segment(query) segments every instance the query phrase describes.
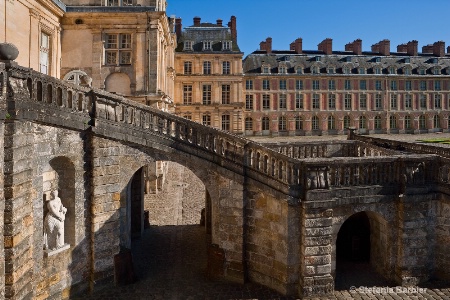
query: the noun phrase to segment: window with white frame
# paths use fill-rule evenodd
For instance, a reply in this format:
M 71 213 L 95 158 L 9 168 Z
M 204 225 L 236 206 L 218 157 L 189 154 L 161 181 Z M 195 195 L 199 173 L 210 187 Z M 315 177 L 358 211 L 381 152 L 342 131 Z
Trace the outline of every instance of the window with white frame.
M 382 81 L 380 80 L 376 80 L 375 83 L 375 90 L 382 90 Z
M 404 74 L 407 75 L 411 75 L 411 69 L 409 67 L 405 67 L 403 70 Z
M 303 130 L 303 121 L 302 117 L 298 116 L 296 116 L 295 119 L 295 129 L 298 130 Z
M 183 88 L 183 104 L 188 105 L 192 104 L 192 85 L 184 85 Z
M 396 89 L 397 91 L 397 81 L 393 80 L 391 80 L 390 83 L 390 89 L 395 91 Z
M 312 66 L 311 69 L 311 73 L 314 74 L 318 74 L 320 69 L 318 69 L 320 68 L 316 66 Z
M 379 130 L 379 128 L 380 130 L 382 126 L 381 123 L 381 118 L 380 116 L 376 116 L 374 119 L 374 128 Z
M 366 90 L 367 88 L 367 84 L 366 80 L 360 80 L 359 84 L 360 86 L 360 90 Z
M 329 93 L 331 94 L 328 94 L 328 109 L 335 109 L 336 107 L 336 96 L 337 95 Z
M 49 75 L 50 75 L 50 58 L 51 53 L 50 49 L 51 41 L 50 35 L 44 32 L 41 32 L 40 39 L 40 46 L 39 50 L 40 50 L 39 71 L 44 74 Z
M 295 101 L 295 105 L 296 109 L 303 109 L 304 107 L 304 105 L 303 94 L 297 93 L 296 96 Z
M 304 73 L 303 70 L 303 68 L 301 67 L 297 67 L 296 72 L 296 74 L 300 75 Z
M 359 68 L 359 74 L 365 74 L 366 72 L 365 68 Z
M 422 115 L 420 116 L 419 117 L 419 128 L 422 129 L 426 129 L 426 117 Z
M 411 109 L 412 107 L 412 96 L 411 94 L 408 94 L 404 95 L 404 101 L 405 109 Z
M 330 74 L 334 74 L 335 73 L 335 69 L 331 67 L 327 69 L 327 73 Z
M 303 84 L 303 80 L 296 80 L 295 82 L 295 86 L 296 90 L 303 90 L 304 86 Z
M 344 67 L 343 69 L 343 73 L 346 74 L 350 74 L 351 72 L 351 68 L 349 67 Z
M 202 118 L 202 124 L 207 126 L 211 126 L 211 116 L 209 115 L 203 115 Z
M 251 80 L 247 79 L 246 82 L 246 90 L 253 90 L 253 80 Z
M 204 84 L 202 88 L 202 101 L 203 105 L 209 105 L 211 104 L 212 86 L 208 84 Z
M 269 74 L 270 72 L 270 66 L 266 65 L 263 65 L 262 68 L 262 73 L 265 74 Z
M 131 64 L 131 56 L 132 52 L 131 45 L 131 34 L 106 34 L 105 49 L 105 65 L 127 65 Z
M 287 73 L 287 69 L 285 65 L 280 65 L 279 68 L 279 74 L 285 74 Z
M 210 41 L 203 41 L 203 51 L 208 51 L 212 49 L 212 42 Z
M 349 128 L 351 125 L 351 120 L 349 116 L 344 116 L 343 120 L 343 124 L 344 128 Z
M 397 127 L 397 117 L 395 116 L 390 116 L 389 121 L 391 130 L 392 129 L 396 129 Z
M 262 83 L 263 90 L 270 90 L 270 81 L 267 79 L 263 79 L 263 85 Z
M 382 95 L 380 94 L 376 94 L 375 97 L 375 109 L 379 110 L 383 108 L 382 99 Z
M 245 109 L 248 110 L 253 110 L 253 99 L 254 101 L 253 95 L 247 94 L 246 96 Z
M 335 90 L 336 88 L 335 80 L 331 79 L 328 81 L 328 89 L 331 90 Z
M 353 109 L 352 108 L 352 95 L 350 94 L 345 94 L 344 97 L 344 109 L 349 110 Z
M 359 119 L 359 127 L 360 129 L 364 129 L 367 128 L 367 120 L 365 116 L 360 116 Z
M 278 126 L 279 131 L 285 131 L 287 127 L 286 124 L 287 126 L 286 118 L 285 116 L 281 116 L 279 119 Z
M 222 44 L 222 50 L 231 50 L 232 46 L 232 41 L 223 41 Z
M 375 67 L 374 69 L 374 73 L 378 75 L 381 74 L 381 68 L 379 67 Z
M 247 131 L 253 130 L 253 119 L 251 117 L 247 117 L 246 119 L 245 117 L 245 130 L 249 130 Z
M 440 117 L 437 115 L 436 114 L 433 118 L 433 127 L 435 128 L 439 128 L 441 127 L 440 122 Z
M 441 109 L 442 107 L 442 99 L 441 94 L 435 94 L 434 97 L 434 108 L 437 109 Z
M 228 84 L 226 84 L 221 86 L 222 92 L 222 104 L 230 104 L 231 100 L 231 86 Z
M 279 97 L 279 109 L 286 109 L 287 107 L 287 95 L 285 94 L 280 94 Z
M 351 87 L 351 80 L 346 79 L 344 82 L 344 88 L 345 90 L 349 90 L 353 89 Z
M 185 75 L 189 75 L 192 74 L 192 62 L 190 61 L 185 61 L 184 64 L 184 73 Z
M 359 97 L 359 108 L 362 109 L 366 109 L 367 107 L 367 95 L 365 94 L 360 94 Z
M 83 76 L 87 76 L 87 75 L 84 71 L 78 70 L 74 70 L 69 72 L 64 76 L 63 80 L 65 80 L 65 81 L 73 84 L 80 85 Z
M 192 115 L 188 114 L 184 114 L 186 115 L 183 115 L 183 119 L 184 118 L 188 120 L 192 120 Z
M 434 80 L 434 90 L 436 91 L 440 91 L 441 89 L 441 81 L 439 80 Z
M 424 68 L 419 68 L 418 72 L 420 76 L 421 75 L 426 75 L 426 69 Z
M 422 81 L 424 80 L 420 81 L 419 85 L 419 89 L 422 91 L 423 91 L 427 90 L 427 86 L 426 81 Z
M 279 89 L 282 90 L 286 90 L 287 88 L 287 83 L 286 79 L 281 79 L 279 82 Z
M 222 130 L 229 131 L 230 131 L 230 119 L 231 119 L 229 114 L 223 114 L 221 120 L 222 118 L 222 127 L 221 125 Z
M 270 130 L 270 121 L 268 117 L 263 117 L 261 122 L 262 130 Z
M 389 69 L 389 74 L 396 74 L 397 72 L 396 68 L 394 67 L 389 67 L 388 71 Z
M 427 96 L 424 94 L 420 94 L 419 99 L 420 108 L 422 109 L 426 109 L 427 107 Z
M 184 51 L 192 51 L 193 49 L 193 42 L 191 41 L 185 41 L 184 44 Z
M 211 61 L 204 61 L 203 64 L 203 74 L 208 75 L 212 74 L 211 73 Z
M 312 108 L 315 109 L 320 109 L 320 95 L 318 94 L 313 94 L 312 97 Z
M 312 129 L 313 130 L 319 130 L 319 118 L 317 116 L 313 116 L 311 121 Z
M 407 129 L 411 129 L 412 125 L 411 127 L 412 124 L 411 123 L 411 117 L 409 116 L 405 116 L 404 121 L 404 128 Z
M 327 121 L 328 125 L 327 123 L 328 126 L 328 130 L 332 130 L 336 129 L 335 126 L 335 118 L 333 116 L 329 116 Z
M 320 86 L 320 84 L 319 80 L 312 80 L 312 89 L 315 90 L 319 90 Z
M 405 80 L 405 90 L 407 91 L 411 91 L 412 89 L 412 84 L 411 80 L 407 80 L 406 82 Z
M 105 5 L 108 6 L 132 6 L 134 5 L 133 0 L 105 0 Z
M 231 73 L 231 65 L 229 61 L 224 61 L 222 64 L 222 74 L 227 75 Z
M 262 96 L 262 108 L 266 110 L 270 109 L 270 95 L 266 94 L 265 94 L 263 95 Z
M 391 94 L 390 97 L 390 108 L 395 110 L 396 108 L 397 110 L 398 104 L 398 95 L 396 94 Z
M 440 75 L 441 73 L 441 69 L 439 67 L 435 67 L 434 69 L 433 67 L 433 74 L 436 75 Z

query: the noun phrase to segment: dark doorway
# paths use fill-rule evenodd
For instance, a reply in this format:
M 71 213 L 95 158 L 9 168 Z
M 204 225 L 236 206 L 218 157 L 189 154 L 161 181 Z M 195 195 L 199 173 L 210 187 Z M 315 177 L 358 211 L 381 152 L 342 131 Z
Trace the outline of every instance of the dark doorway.
M 132 237 L 137 237 L 141 236 L 144 228 L 144 213 L 143 206 L 144 208 L 143 197 L 144 192 L 143 187 L 143 170 L 141 167 L 134 175 L 131 181 L 130 191 L 131 213 L 131 233 Z

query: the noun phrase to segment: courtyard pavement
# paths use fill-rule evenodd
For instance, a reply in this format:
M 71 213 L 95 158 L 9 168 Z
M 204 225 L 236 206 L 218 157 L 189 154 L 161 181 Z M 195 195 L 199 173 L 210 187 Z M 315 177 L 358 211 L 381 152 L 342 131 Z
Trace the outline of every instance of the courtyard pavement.
M 205 273 L 207 258 L 206 246 L 208 241 L 204 228 L 198 225 L 191 225 L 187 226 L 152 226 L 145 231 L 142 237 L 133 242 L 133 257 L 136 273 L 139 279 L 136 283 L 122 287 L 106 286 L 89 297 L 85 296 L 77 299 L 107 300 L 111 299 L 140 300 L 158 299 L 162 300 L 219 299 L 296 299 L 299 298 L 285 297 L 274 291 L 256 284 L 248 284 L 242 285 L 219 280 L 213 281 L 207 279 Z M 353 271 L 341 277 L 341 281 L 337 283 L 342 287 L 356 282 L 355 290 L 345 289 L 337 292 L 330 296 L 310 299 L 387 299 L 391 300 L 406 299 L 450 299 L 450 288 L 432 289 L 427 289 L 421 293 L 404 291 L 400 291 L 394 286 L 391 291 L 380 289 L 388 285 L 381 278 L 367 270 L 367 266 L 362 265 L 358 266 L 345 266 Z M 361 284 L 372 283 L 367 289 L 358 289 Z M 378 284 L 378 288 L 373 288 L 373 284 Z

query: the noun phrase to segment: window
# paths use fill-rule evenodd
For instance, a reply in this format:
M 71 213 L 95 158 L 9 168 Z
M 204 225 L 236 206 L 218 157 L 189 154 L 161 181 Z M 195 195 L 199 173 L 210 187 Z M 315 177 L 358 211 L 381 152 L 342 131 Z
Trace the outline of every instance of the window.
M 301 80 L 296 80 L 295 85 L 296 90 L 303 90 L 303 81 Z
M 270 130 L 270 122 L 268 117 L 263 117 L 262 120 L 261 124 L 262 126 L 262 130 Z
M 246 90 L 253 90 L 253 80 L 246 80 Z
M 230 115 L 226 114 L 225 114 L 223 115 L 222 116 L 222 130 L 229 131 L 230 131 Z
M 441 109 L 442 107 L 441 103 L 442 103 L 441 99 L 441 95 L 439 94 L 435 94 L 434 97 L 434 108 L 437 109 Z
M 253 130 L 253 119 L 251 117 L 247 117 L 246 119 L 245 117 L 245 130 Z
M 390 116 L 389 120 L 391 130 L 392 129 L 396 129 L 397 127 L 397 120 L 396 116 Z
M 222 50 L 231 50 L 232 46 L 232 41 L 223 41 L 222 44 Z
M 440 117 L 437 115 L 436 114 L 433 118 L 433 127 L 435 128 L 439 128 L 441 127 L 440 122 Z
M 319 90 L 320 86 L 319 84 L 319 80 L 313 80 L 312 82 L 312 86 L 313 90 Z
M 296 74 L 300 75 L 303 74 L 303 68 L 299 67 L 296 69 Z
M 211 126 L 211 116 L 209 115 L 203 115 L 202 118 L 202 124 L 207 126 Z
M 359 108 L 362 109 L 366 109 L 367 107 L 367 95 L 365 94 L 360 94 L 359 97 Z
M 228 61 L 224 61 L 222 64 L 222 74 L 226 75 L 230 74 L 230 62 Z
M 364 68 L 359 68 L 359 74 L 365 74 L 366 73 Z
M 189 75 L 192 74 L 192 62 L 188 61 L 185 61 L 184 64 L 184 73 L 185 75 Z
M 407 67 L 403 69 L 405 75 L 411 75 L 411 69 Z
M 222 85 L 222 104 L 230 104 L 230 85 Z
M 397 91 L 397 81 L 392 80 L 391 82 L 390 80 L 390 89 L 395 91 L 396 89 Z
M 376 80 L 375 83 L 375 89 L 378 90 L 382 90 L 382 84 L 381 80 Z
M 262 96 L 262 102 L 263 100 L 262 107 L 264 109 L 270 109 L 270 95 L 266 95 L 268 94 Z
M 378 75 L 381 74 L 381 68 L 377 67 L 374 68 L 374 73 Z
M 268 65 L 264 65 L 262 68 L 262 73 L 267 74 L 271 73 L 270 72 L 270 67 Z
M 375 107 L 377 110 L 382 109 L 383 105 L 382 104 L 382 95 L 380 94 L 376 94 L 375 97 Z
M 348 110 L 352 109 L 352 95 L 350 94 L 346 94 L 344 97 L 344 109 Z
M 246 95 L 246 102 L 245 106 L 246 104 L 245 108 L 248 110 L 253 110 L 253 95 Z
M 396 74 L 397 72 L 395 67 L 389 67 L 389 74 Z
M 287 127 L 286 126 L 286 117 L 282 116 L 279 119 L 278 123 L 278 127 L 279 131 L 285 131 Z
M 405 81 L 405 90 L 407 91 L 411 91 L 412 89 L 412 82 L 410 80 L 406 80 L 408 81 Z
M 40 47 L 40 52 L 39 71 L 42 73 L 48 75 L 50 74 L 50 35 L 47 34 L 43 32 L 41 32 Z
M 279 89 L 282 90 L 286 90 L 286 81 L 287 80 L 283 79 L 279 81 Z
M 360 86 L 360 90 L 365 90 L 367 89 L 367 85 L 366 80 L 360 80 L 359 84 Z
M 426 83 L 426 81 L 420 81 L 420 90 L 423 91 L 427 90 Z
M 333 68 L 328 68 L 327 70 L 328 74 L 334 74 L 335 73 L 335 69 Z
M 381 118 L 380 116 L 376 116 L 374 119 L 374 128 L 378 130 L 381 129 Z
M 206 51 L 211 50 L 211 48 L 212 42 L 210 41 L 203 41 L 203 50 Z
M 110 65 L 124 65 L 131 64 L 131 34 L 106 34 L 105 55 L 105 64 Z
M 192 118 L 192 116 L 188 114 L 186 115 L 185 115 L 182 117 L 188 120 L 191 120 Z
M 336 95 L 334 94 L 328 94 L 328 109 L 335 109 L 336 107 Z
M 351 126 L 350 117 L 348 116 L 344 116 L 343 121 L 343 123 L 344 129 L 349 128 Z
M 192 51 L 193 49 L 192 44 L 193 46 L 193 42 L 191 41 L 185 41 L 184 44 L 184 51 Z
M 328 120 L 327 124 L 328 126 L 328 130 L 334 130 L 335 128 L 335 118 L 333 116 L 329 116 L 327 122 Z
M 421 94 L 420 97 L 420 108 L 425 109 L 427 108 L 427 96 L 425 94 Z
M 303 99 L 303 94 L 296 94 L 295 104 L 295 108 L 298 109 L 302 109 L 304 108 Z
M 404 128 L 407 129 L 411 129 L 411 117 L 409 116 L 405 116 L 404 121 Z
M 426 129 L 426 120 L 425 115 L 424 117 L 423 115 L 419 117 L 419 128 L 422 129 Z
M 263 82 L 263 90 L 270 90 L 270 83 L 268 79 L 264 79 Z
M 202 101 L 203 105 L 207 105 L 211 104 L 211 85 L 203 85 L 202 90 Z
M 319 118 L 317 116 L 313 116 L 312 119 L 312 130 L 319 130 Z
M 365 116 L 360 116 L 359 119 L 359 128 L 361 129 L 365 129 L 367 126 L 367 121 Z
M 434 90 L 436 91 L 440 91 L 441 89 L 441 81 L 439 80 L 435 80 L 434 83 Z
M 279 97 L 279 108 L 282 109 L 286 109 L 287 107 L 287 98 L 286 94 L 280 94 Z
M 312 97 L 312 108 L 315 109 L 319 109 L 320 107 L 320 95 L 318 94 L 313 94 Z
M 295 129 L 298 130 L 303 130 L 303 121 L 301 117 L 300 116 L 296 116 L 295 119 Z
M 343 72 L 345 74 L 350 74 L 351 73 L 351 69 L 348 67 L 344 67 Z
M 317 66 L 313 66 L 311 69 L 311 73 L 316 74 L 320 73 L 319 72 L 319 68 Z
M 347 90 L 351 90 L 351 81 L 349 80 L 345 80 L 344 83 L 344 89 Z
M 390 97 L 390 108 L 393 109 L 397 109 L 398 105 L 397 100 L 398 99 L 397 94 L 391 94 Z
M 279 74 L 286 74 L 286 66 L 279 66 Z
M 211 73 L 211 62 L 209 61 L 204 61 L 203 64 L 203 74 L 208 75 L 212 74 Z
M 330 90 L 334 90 L 336 89 L 335 80 L 329 80 L 328 83 L 328 89 Z
M 419 75 L 425 75 L 426 73 L 426 69 L 424 68 L 420 68 L 419 71 Z
M 412 107 L 412 96 L 411 94 L 408 94 L 404 95 L 404 101 L 405 109 L 411 109 Z
M 441 73 L 441 71 L 439 67 L 435 67 L 433 70 L 433 74 L 436 75 L 440 75 Z
M 183 104 L 188 105 L 192 104 L 192 85 L 184 85 L 183 88 Z
M 80 70 L 69 71 L 64 77 L 64 80 L 68 82 L 73 84 L 80 85 L 81 82 L 82 84 L 82 77 L 87 75 L 86 73 Z

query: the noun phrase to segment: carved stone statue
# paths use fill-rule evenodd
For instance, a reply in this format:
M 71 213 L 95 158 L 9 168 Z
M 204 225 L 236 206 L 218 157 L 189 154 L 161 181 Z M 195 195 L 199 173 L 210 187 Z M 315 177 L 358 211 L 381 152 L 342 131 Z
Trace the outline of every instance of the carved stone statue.
M 44 222 L 44 249 L 55 250 L 61 248 L 64 244 L 64 226 L 65 216 L 67 209 L 62 205 L 61 200 L 58 196 L 58 190 L 53 190 L 51 198 L 47 202 L 48 213 L 45 217 Z

